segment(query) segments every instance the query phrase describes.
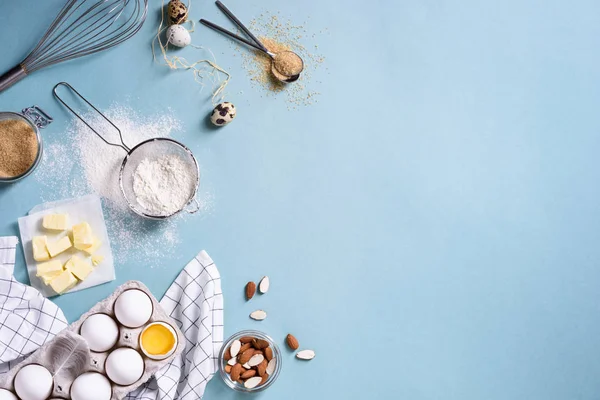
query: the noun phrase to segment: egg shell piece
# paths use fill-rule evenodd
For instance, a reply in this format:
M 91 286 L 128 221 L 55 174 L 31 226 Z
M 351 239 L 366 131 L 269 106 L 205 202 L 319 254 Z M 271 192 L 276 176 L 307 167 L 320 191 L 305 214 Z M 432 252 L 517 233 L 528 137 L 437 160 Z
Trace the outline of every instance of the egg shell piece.
M 71 387 L 71 396 L 72 400 L 110 400 L 112 393 L 111 385 L 108 379 L 102 374 L 95 372 L 86 372 L 76 378 Z
M 173 328 L 168 324 L 159 321 L 147 325 L 142 331 L 139 336 L 139 346 L 144 355 L 149 358 L 155 360 L 161 360 L 167 358 L 176 350 L 178 343 L 178 339 L 177 334 Z M 152 352 L 150 348 L 163 345 L 167 348 L 160 350 L 167 350 L 160 352 Z M 145 345 L 146 341 L 150 342 Z
M 0 389 L 0 400 L 18 400 L 17 396 L 10 391 L 5 389 Z
M 123 325 L 129 328 L 137 328 L 147 323 L 151 316 L 153 311 L 153 307 L 152 302 L 148 295 L 142 291 L 137 289 L 131 289 L 122 293 L 115 302 L 114 307 L 114 312 L 117 320 Z
M 127 386 L 132 384 L 139 380 L 143 374 L 144 370 L 144 362 L 142 356 L 136 350 L 129 348 L 118 348 L 111 352 L 108 357 L 105 365 L 106 373 L 110 380 L 118 385 Z
M 53 388 L 53 378 L 49 371 L 41 365 L 32 364 L 25 366 L 16 374 L 14 384 L 16 395 L 22 400 L 46 400 L 50 395 Z M 35 385 L 31 383 L 35 381 Z
M 86 319 L 81 326 L 80 331 L 81 336 L 86 340 L 91 350 L 95 352 L 103 352 L 108 350 L 115 346 L 119 337 L 119 329 L 117 323 L 109 316 L 105 314 L 94 314 Z
M 179 25 L 171 25 L 167 30 L 166 36 L 169 43 L 177 47 L 181 47 L 182 48 L 188 46 L 191 42 L 191 37 L 188 31 L 183 26 Z

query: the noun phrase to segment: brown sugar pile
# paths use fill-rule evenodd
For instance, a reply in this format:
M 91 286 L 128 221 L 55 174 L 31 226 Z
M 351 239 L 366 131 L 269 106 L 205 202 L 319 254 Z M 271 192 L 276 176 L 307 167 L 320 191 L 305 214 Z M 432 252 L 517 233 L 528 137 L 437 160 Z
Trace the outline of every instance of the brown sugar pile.
M 284 96 L 289 109 L 296 109 L 302 106 L 307 106 L 316 102 L 319 92 L 313 89 L 321 82 L 315 80 L 313 74 L 325 60 L 322 56 L 308 50 L 309 46 L 306 42 L 315 40 L 316 34 L 308 34 L 304 25 L 293 25 L 290 20 L 284 20 L 278 15 L 265 12 L 250 22 L 249 30 L 257 33 L 260 40 L 271 53 L 279 53 L 291 51 L 297 54 L 304 60 L 302 73 L 297 81 L 292 83 L 284 83 L 275 78 L 272 72 L 272 61 L 270 57 L 262 52 L 250 50 L 246 47 L 232 42 L 242 57 L 242 66 L 246 71 L 254 86 L 261 90 L 267 95 Z M 293 68 L 298 68 L 298 58 L 294 56 L 295 60 L 288 59 L 283 61 L 291 64 L 281 68 L 288 68 L 293 72 L 286 76 L 294 75 Z M 319 46 L 310 44 L 316 50 Z
M 5 178 L 11 178 L 22 174 L 28 170 L 34 162 L 38 153 L 38 143 L 36 134 L 32 127 L 26 122 L 19 120 L 2 120 L 0 123 L 0 177 Z
M 301 58 L 294 53 L 289 51 L 285 51 L 280 53 L 277 53 L 273 61 L 273 67 L 280 73 L 288 77 L 297 75 L 302 72 L 303 66 L 303 62 Z

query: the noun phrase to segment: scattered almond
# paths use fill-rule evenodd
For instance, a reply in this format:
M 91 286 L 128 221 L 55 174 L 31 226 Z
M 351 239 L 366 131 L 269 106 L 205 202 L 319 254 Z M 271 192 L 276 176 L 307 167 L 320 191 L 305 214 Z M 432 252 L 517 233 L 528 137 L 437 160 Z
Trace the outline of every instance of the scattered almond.
M 271 347 L 267 347 L 264 351 L 264 354 L 267 361 L 270 361 L 273 357 L 273 351 Z
M 241 346 L 241 342 L 238 340 L 234 340 L 230 348 L 228 349 L 230 353 L 230 357 L 236 357 L 238 354 L 240 350 Z
M 274 357 L 273 359 L 269 361 L 266 368 L 266 372 L 268 375 L 272 375 L 274 373 L 276 365 L 276 360 Z
M 249 300 L 253 297 L 256 291 L 256 284 L 253 282 L 248 282 L 245 288 L 246 299 Z
M 244 386 L 247 388 L 253 388 L 259 385 L 263 378 L 259 377 L 252 377 L 250 378 L 244 382 Z
M 314 358 L 315 356 L 315 352 L 312 350 L 301 350 L 303 351 L 299 351 L 296 355 L 297 358 L 303 360 L 310 360 Z
M 250 314 L 250 318 L 254 319 L 255 320 L 264 320 L 267 316 L 266 312 L 262 310 L 256 310 Z
M 261 354 L 255 354 L 257 355 L 253 355 L 248 362 L 248 366 L 249 365 L 252 367 L 259 365 L 264 359 L 264 356 Z
M 239 364 L 235 364 L 232 368 L 230 376 L 233 381 L 235 381 L 239 380 L 242 372 L 242 365 L 238 363 Z
M 260 293 L 265 294 L 269 289 L 270 285 L 270 281 L 268 276 L 264 276 L 261 280 L 259 284 L 259 289 Z
M 258 372 L 255 370 L 251 369 L 244 371 L 241 375 L 241 379 L 247 379 L 253 377 Z
M 286 338 L 286 342 L 288 346 L 291 350 L 297 350 L 299 347 L 299 343 L 297 339 L 291 334 L 288 334 Z

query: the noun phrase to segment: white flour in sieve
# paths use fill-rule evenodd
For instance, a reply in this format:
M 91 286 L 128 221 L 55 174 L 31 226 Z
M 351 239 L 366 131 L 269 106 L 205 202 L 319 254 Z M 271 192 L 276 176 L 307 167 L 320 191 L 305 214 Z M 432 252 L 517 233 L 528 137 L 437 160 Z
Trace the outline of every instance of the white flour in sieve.
M 176 255 L 176 246 L 180 241 L 179 226 L 190 215 L 182 213 L 159 223 L 142 218 L 132 213 L 122 195 L 118 181 L 119 167 L 125 155 L 124 151 L 117 147 L 107 145 L 82 123 L 74 117 L 70 126 L 58 135 L 45 137 L 43 158 L 40 166 L 33 175 L 40 185 L 40 194 L 43 202 L 70 198 L 95 193 L 101 196 L 109 235 L 117 268 L 132 261 L 143 262 L 151 268 L 166 266 L 165 261 Z M 121 129 L 124 141 L 130 147 L 150 138 L 159 137 L 169 137 L 181 128 L 180 122 L 167 113 L 142 116 L 128 106 L 115 104 L 102 112 Z M 94 126 L 107 133 L 107 139 L 117 143 L 119 138 L 114 129 L 99 116 L 92 112 L 83 116 Z M 200 206 L 200 215 L 208 215 L 212 209 L 213 195 L 206 181 L 196 196 Z
M 190 164 L 177 155 L 172 154 L 153 159 L 145 158 L 138 164 L 133 177 L 133 191 L 139 204 L 151 215 L 170 215 L 182 209 L 190 201 L 196 186 L 196 172 Z

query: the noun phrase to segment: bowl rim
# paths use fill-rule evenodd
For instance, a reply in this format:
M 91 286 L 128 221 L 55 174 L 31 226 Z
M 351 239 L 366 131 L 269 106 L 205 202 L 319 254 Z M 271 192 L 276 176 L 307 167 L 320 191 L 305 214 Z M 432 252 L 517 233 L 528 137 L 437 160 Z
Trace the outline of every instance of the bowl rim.
M 12 119 L 10 118 L 3 118 L 4 116 L 15 117 L 20 120 L 22 120 L 29 124 L 33 129 L 36 135 L 38 145 L 38 149 L 36 157 L 34 161 L 28 169 L 21 174 L 16 176 L 10 177 L 0 177 L 0 183 L 12 183 L 20 180 L 26 177 L 32 173 L 37 167 L 41 161 L 43 153 L 43 142 L 40 130 L 31 120 L 24 115 L 20 113 L 8 111 L 0 112 L 0 120 Z
M 274 340 L 268 335 L 263 332 L 255 330 L 243 330 L 235 333 L 225 340 L 219 352 L 218 359 L 217 358 L 219 372 L 221 377 L 227 386 L 236 391 L 244 393 L 256 393 L 264 390 L 271 386 L 277 379 L 281 371 L 283 358 L 278 346 Z M 232 381 L 228 373 L 225 372 L 224 368 L 227 363 L 225 361 L 223 357 L 226 349 L 230 346 L 233 341 L 244 336 L 254 336 L 268 341 L 273 349 L 274 357 L 277 360 L 275 370 L 264 385 L 253 388 L 248 388 L 236 382 Z

